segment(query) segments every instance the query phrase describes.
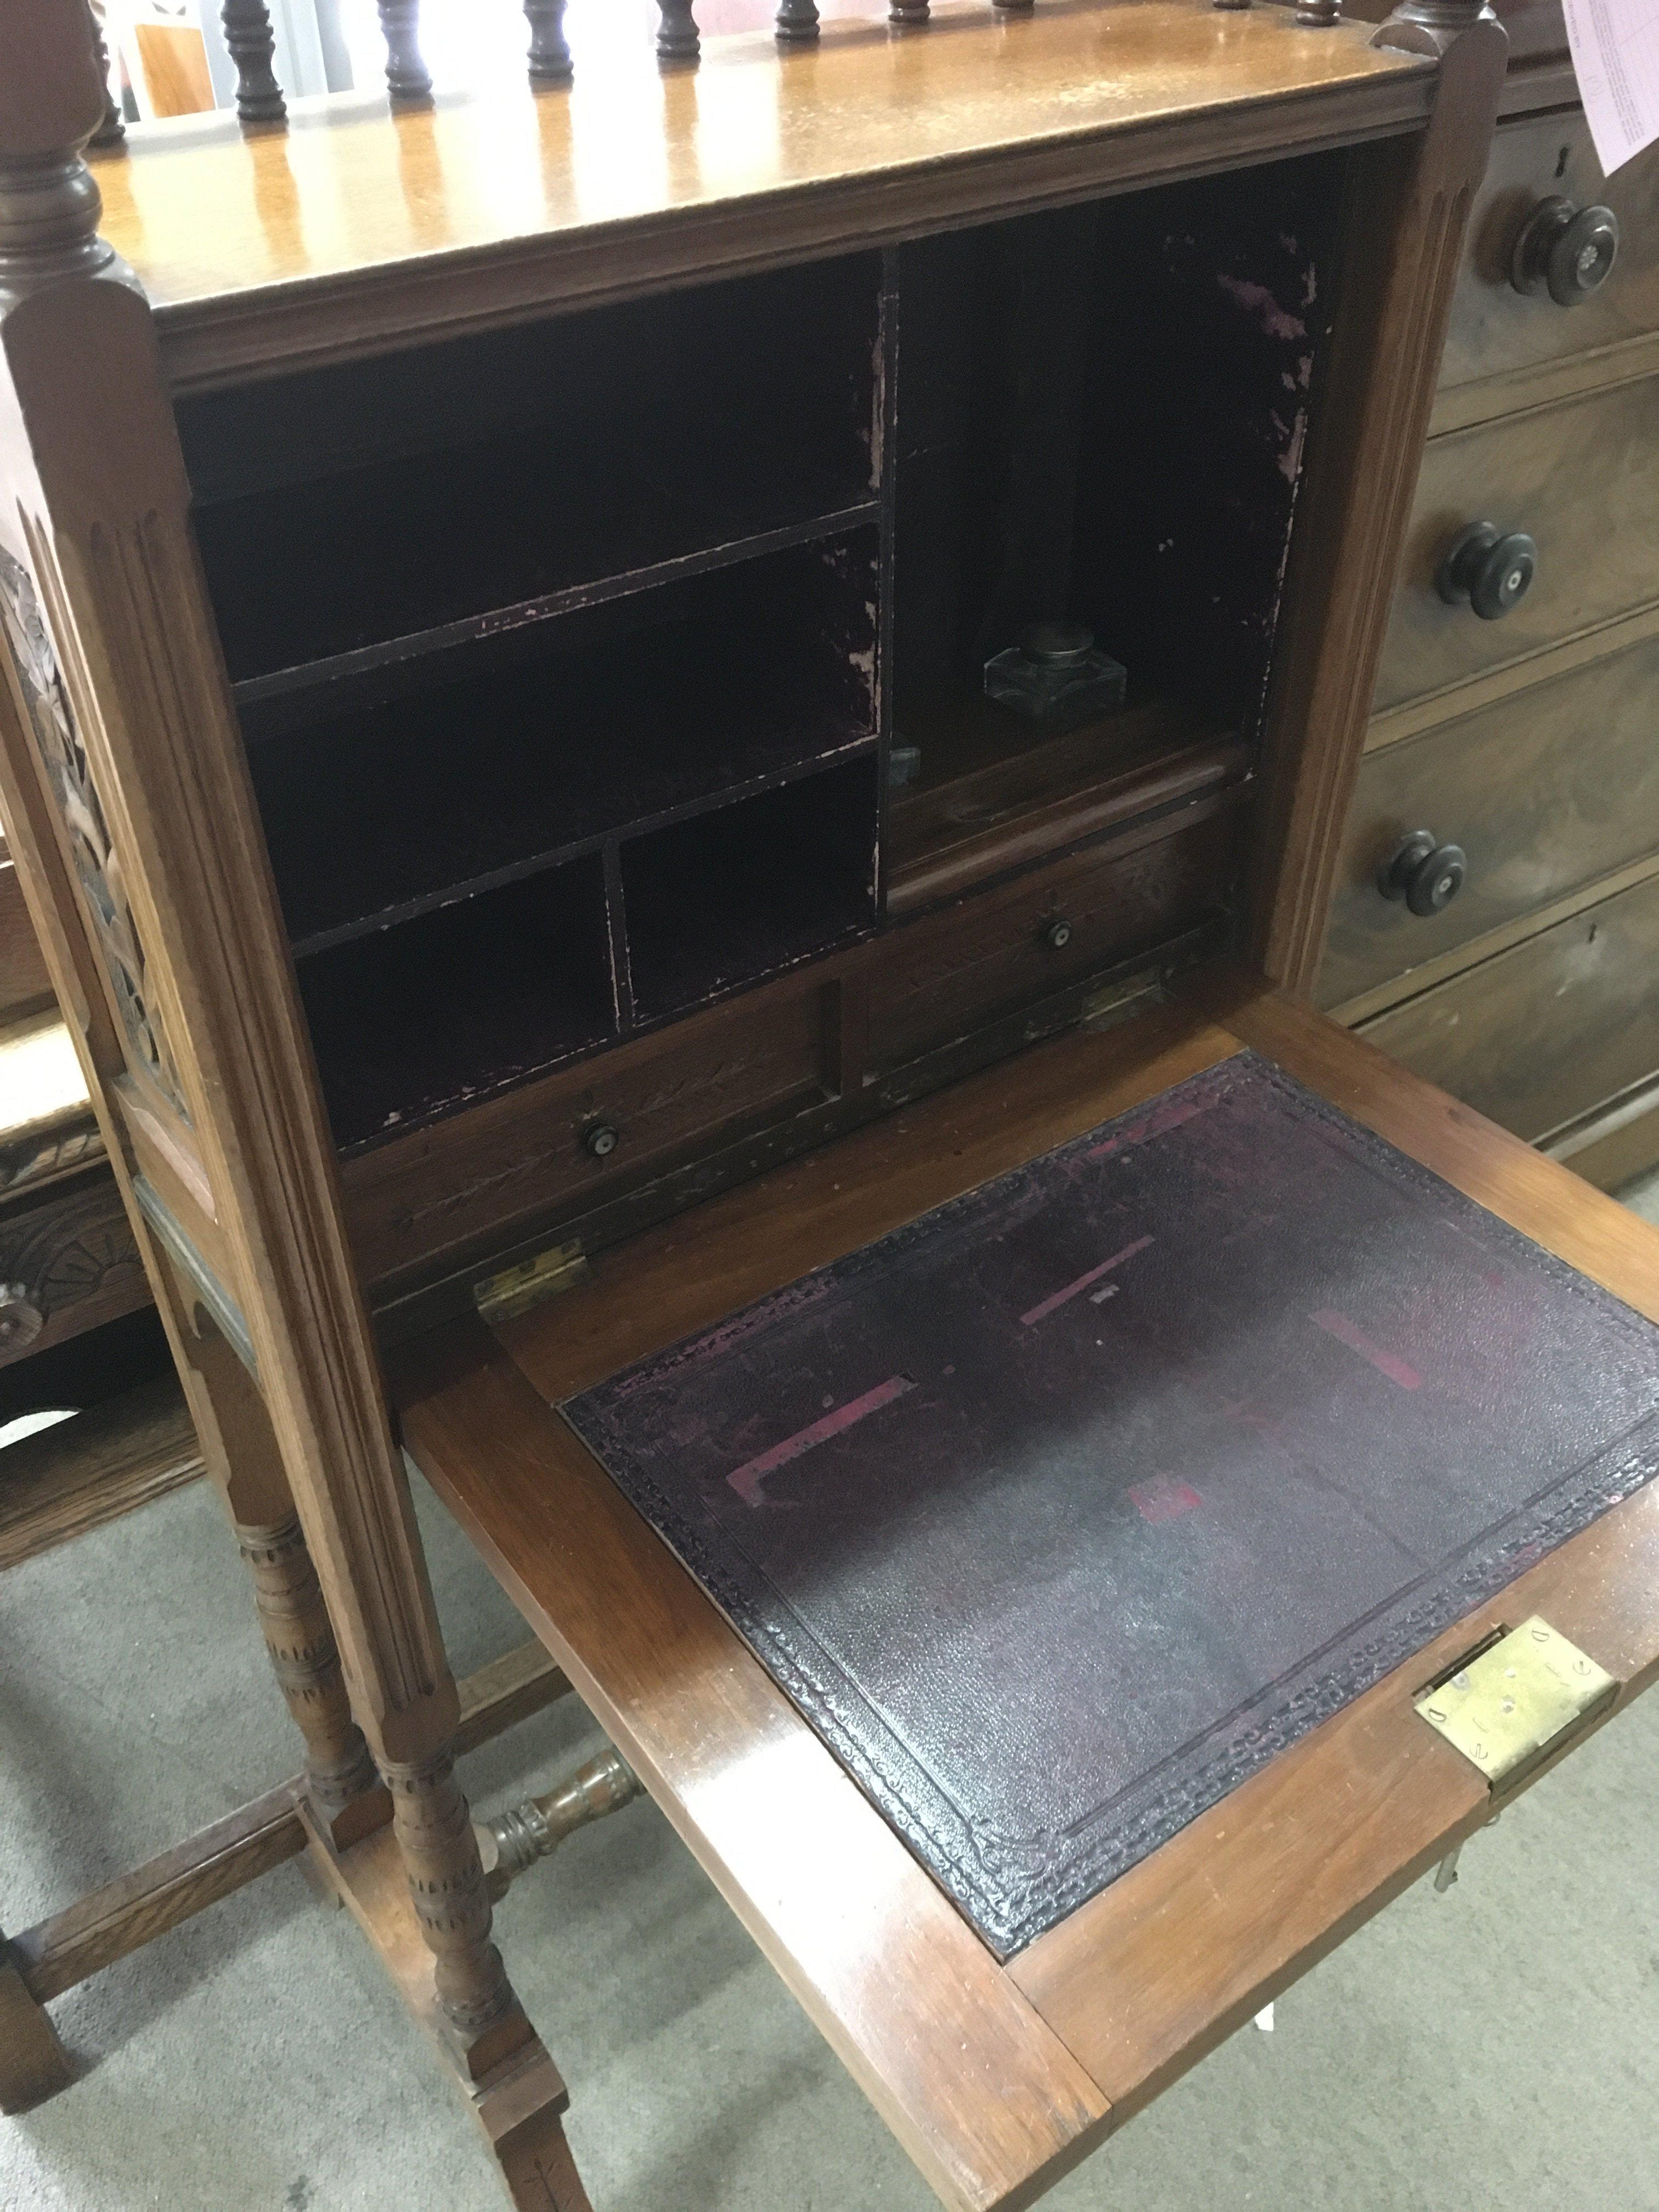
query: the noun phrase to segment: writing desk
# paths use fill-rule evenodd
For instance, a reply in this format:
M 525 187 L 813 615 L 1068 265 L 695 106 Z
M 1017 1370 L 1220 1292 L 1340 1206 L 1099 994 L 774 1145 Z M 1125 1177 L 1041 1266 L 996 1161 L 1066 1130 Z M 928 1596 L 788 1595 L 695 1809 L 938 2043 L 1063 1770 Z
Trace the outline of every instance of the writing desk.
M 447 1494 L 547 1644 L 949 2204 L 1027 2203 L 1126 2114 L 1489 1814 L 1489 1782 L 1414 1706 L 1489 1631 L 1543 1612 L 1629 1695 L 1655 1663 L 1645 1491 L 1566 1535 L 1028 1942 L 991 1943 L 556 1409 L 568 1398 L 976 1187 L 1249 1048 L 1625 1302 L 1626 1335 L 1656 1313 L 1652 1232 L 1308 1011 L 1466 219 L 1500 97 L 1504 35 L 1462 0 L 1407 0 L 1380 28 L 1165 0 L 832 23 L 800 51 L 711 40 L 696 71 L 650 65 L 386 115 L 367 100 L 292 115 L 282 133 L 204 122 L 84 167 L 101 100 L 74 0 L 19 0 L 0 50 L 7 817 L 204 1438 L 250 1553 L 307 1755 L 313 1847 L 451 2061 L 520 2204 L 586 2203 L 559 2126 L 565 2090 L 508 1982 L 450 1747 L 458 1713 L 407 1500 L 401 1444 Z

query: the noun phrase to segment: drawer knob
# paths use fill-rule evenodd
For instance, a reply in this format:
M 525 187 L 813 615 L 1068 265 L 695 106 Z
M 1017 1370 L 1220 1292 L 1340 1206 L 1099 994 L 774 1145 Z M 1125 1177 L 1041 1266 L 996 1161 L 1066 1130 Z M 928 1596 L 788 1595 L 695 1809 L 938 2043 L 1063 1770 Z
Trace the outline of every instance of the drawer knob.
M 1419 830 L 1408 835 L 1378 870 L 1377 884 L 1382 896 L 1391 901 L 1403 901 L 1412 914 L 1425 918 L 1442 913 L 1462 886 L 1467 872 L 1467 856 L 1460 846 L 1439 843 L 1431 831 Z
M 583 1133 L 582 1146 L 592 1158 L 605 1159 L 615 1151 L 620 1140 L 620 1131 L 615 1125 L 606 1121 L 598 1121 L 589 1126 Z
M 1073 934 L 1073 927 L 1069 921 L 1062 918 L 1056 918 L 1048 924 L 1044 932 L 1044 941 L 1050 949 L 1056 951 L 1062 951 L 1070 943 Z
M 1467 602 L 1480 619 L 1496 620 L 1509 613 L 1526 594 L 1534 579 L 1538 551 L 1533 538 L 1522 532 L 1500 532 L 1491 522 L 1480 521 L 1468 525 L 1446 549 L 1435 572 L 1435 586 L 1441 598 L 1451 605 Z
M 30 1297 L 26 1285 L 0 1281 L 0 1352 L 14 1353 L 27 1348 L 41 1332 L 46 1316 Z
M 1568 198 L 1556 196 L 1545 198 L 1533 210 L 1516 238 L 1511 258 L 1511 281 L 1516 291 L 1531 295 L 1546 290 L 1555 303 L 1566 308 L 1583 304 L 1606 281 L 1614 264 L 1620 237 L 1619 221 L 1611 209 L 1598 204 L 1579 209 Z

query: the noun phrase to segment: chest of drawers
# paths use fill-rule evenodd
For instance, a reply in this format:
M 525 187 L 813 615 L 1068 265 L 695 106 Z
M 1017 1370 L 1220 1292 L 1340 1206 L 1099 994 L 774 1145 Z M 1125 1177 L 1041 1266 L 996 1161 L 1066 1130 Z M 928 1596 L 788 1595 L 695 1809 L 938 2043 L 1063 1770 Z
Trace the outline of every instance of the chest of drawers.
M 1567 106 L 1502 119 L 1468 234 L 1367 744 L 1345 836 L 1319 995 L 1379 1045 L 1610 1188 L 1659 1158 L 1659 1058 L 1648 1020 L 1653 990 L 1642 920 L 1659 860 L 1659 158 L 1650 152 L 1604 179 L 1580 112 Z M 1440 589 L 1446 554 L 1474 524 L 1489 523 L 1497 556 L 1523 535 L 1535 549 L 1521 595 L 1486 617 Z M 1419 900 L 1382 895 L 1378 881 L 1416 832 L 1429 860 Z M 1465 856 L 1445 903 L 1427 891 L 1437 852 Z M 1559 260 L 1552 293 L 1547 248 L 1577 221 L 1577 258 Z M 1509 97 L 1525 100 L 1526 71 L 1514 70 Z M 1609 224 L 1616 225 L 1617 251 L 1603 266 Z

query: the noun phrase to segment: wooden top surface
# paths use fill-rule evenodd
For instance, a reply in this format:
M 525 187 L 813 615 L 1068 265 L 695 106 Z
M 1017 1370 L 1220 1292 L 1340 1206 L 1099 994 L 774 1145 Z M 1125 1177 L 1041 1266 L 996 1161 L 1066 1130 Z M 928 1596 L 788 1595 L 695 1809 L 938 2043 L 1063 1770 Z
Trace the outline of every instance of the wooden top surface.
M 378 94 L 296 103 L 287 130 L 246 131 L 223 114 L 133 131 L 126 149 L 94 159 L 106 238 L 134 268 L 155 306 L 170 371 L 180 388 L 512 316 L 546 302 L 611 297 L 698 270 L 744 268 L 915 232 L 942 222 L 1409 128 L 1429 112 L 1436 71 L 1422 58 L 1372 48 L 1369 25 L 1306 29 L 1283 7 L 1219 11 L 1206 0 L 1043 0 L 1030 15 L 997 15 L 978 0 L 944 0 L 925 29 L 898 33 L 866 18 L 828 21 L 817 46 L 781 54 L 769 32 L 706 40 L 700 67 L 662 71 L 645 40 L 606 48 L 566 88 L 532 93 L 521 78 L 392 118 Z
M 90 1117 L 90 1103 L 80 1063 L 68 1030 L 55 1009 L 10 1023 L 0 1030 L 0 1142 L 10 1142 Z
M 584 1697 L 947 2204 L 977 2211 L 1028 2203 L 1099 2139 L 1486 1819 L 1491 1802 L 1479 1774 L 1410 1710 L 1421 1683 L 1494 1624 L 1540 1610 L 1619 1676 L 1631 1692 L 1659 1672 L 1659 1484 L 1617 1508 L 1316 1730 L 1003 1968 L 945 1899 L 724 1620 L 551 1409 L 563 1397 L 1249 1044 L 1657 1322 L 1659 1231 L 1316 1014 L 1243 994 L 1218 1000 L 1214 1016 L 1174 1007 L 1101 1035 L 1074 1031 L 599 1255 L 588 1281 L 490 1335 L 477 1322 L 403 1348 L 395 1379 L 408 1445 Z

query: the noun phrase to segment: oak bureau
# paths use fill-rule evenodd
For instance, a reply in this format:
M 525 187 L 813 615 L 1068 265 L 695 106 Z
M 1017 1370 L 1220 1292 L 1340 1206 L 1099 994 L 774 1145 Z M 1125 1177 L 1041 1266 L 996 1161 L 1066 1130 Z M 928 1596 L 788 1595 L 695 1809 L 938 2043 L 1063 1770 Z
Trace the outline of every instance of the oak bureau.
M 446 2055 L 520 2205 L 586 2204 L 560 2124 L 567 2094 L 490 1936 L 492 1883 L 451 1765 L 459 1714 L 409 1504 L 404 1449 L 449 1503 L 612 1743 L 583 1814 L 648 1790 L 949 2206 L 1022 2206 L 1650 1680 L 1659 1660 L 1658 1239 L 1607 1199 L 1313 1010 L 1375 687 L 1452 681 L 1461 647 L 1384 648 L 1449 314 L 1505 80 L 1504 32 L 1472 0 L 1404 0 L 1385 22 L 1179 0 L 922 6 L 704 40 L 677 0 L 661 40 L 562 81 L 556 9 L 534 8 L 541 81 L 468 96 L 300 104 L 276 128 L 213 118 L 83 161 L 104 100 L 82 0 L 14 0 L 0 15 L 0 605 L 7 636 L 0 798 L 50 967 L 307 1750 L 309 1845 Z M 1462 1709 L 1528 1677 L 1499 1755 Z M 51 2023 L 15 1975 L 3 1996 L 50 2071 Z

